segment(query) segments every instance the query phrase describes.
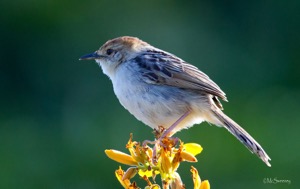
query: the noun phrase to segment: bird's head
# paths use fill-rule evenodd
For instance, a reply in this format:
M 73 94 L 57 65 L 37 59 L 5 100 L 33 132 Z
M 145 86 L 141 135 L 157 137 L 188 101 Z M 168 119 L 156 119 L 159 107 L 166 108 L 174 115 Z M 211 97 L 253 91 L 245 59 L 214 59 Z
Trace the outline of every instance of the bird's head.
M 116 67 L 124 62 L 133 58 L 151 46 L 147 43 L 139 39 L 134 37 L 125 36 L 123 37 L 119 37 L 108 41 L 103 45 L 96 51 L 90 54 L 85 55 L 79 58 L 81 59 L 78 60 L 95 60 L 102 68 L 105 74 L 109 76 L 114 73 Z

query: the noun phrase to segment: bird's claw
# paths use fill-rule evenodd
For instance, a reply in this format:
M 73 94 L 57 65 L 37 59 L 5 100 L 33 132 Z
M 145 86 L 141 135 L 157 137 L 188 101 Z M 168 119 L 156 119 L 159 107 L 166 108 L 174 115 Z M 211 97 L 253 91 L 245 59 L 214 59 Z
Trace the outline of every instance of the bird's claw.
M 164 132 L 169 131 L 162 127 L 159 127 L 159 129 L 154 129 L 154 133 L 156 140 L 152 141 L 148 140 L 143 141 L 142 145 L 144 146 L 142 147 L 147 147 L 148 144 L 154 145 L 153 150 L 152 162 L 155 166 L 157 164 L 157 160 L 160 155 L 160 153 L 157 153 L 161 150 L 159 149 L 164 149 L 168 151 L 172 150 L 170 149 L 177 145 L 180 140 L 176 137 L 171 137 L 166 133 Z

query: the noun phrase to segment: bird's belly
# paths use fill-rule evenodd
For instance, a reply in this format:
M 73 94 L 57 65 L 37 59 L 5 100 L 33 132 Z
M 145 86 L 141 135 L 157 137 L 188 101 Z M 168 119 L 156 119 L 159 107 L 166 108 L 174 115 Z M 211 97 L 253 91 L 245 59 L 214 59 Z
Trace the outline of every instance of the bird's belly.
M 197 103 L 201 108 L 203 101 L 200 94 L 198 98 L 191 98 L 185 90 L 174 87 L 166 86 L 144 84 L 142 83 L 135 83 L 135 85 L 124 85 L 124 81 L 122 85 L 114 85 L 114 91 L 120 102 L 125 108 L 139 120 L 152 128 L 157 128 L 158 126 L 162 126 L 166 128 L 170 127 L 174 122 L 187 112 L 190 111 L 189 116 L 184 119 L 184 121 L 179 124 L 176 130 L 180 130 L 191 126 L 196 123 L 201 123 L 203 120 L 202 113 L 197 110 L 195 112 L 193 105 L 190 105 Z M 197 101 L 199 102 L 192 102 Z

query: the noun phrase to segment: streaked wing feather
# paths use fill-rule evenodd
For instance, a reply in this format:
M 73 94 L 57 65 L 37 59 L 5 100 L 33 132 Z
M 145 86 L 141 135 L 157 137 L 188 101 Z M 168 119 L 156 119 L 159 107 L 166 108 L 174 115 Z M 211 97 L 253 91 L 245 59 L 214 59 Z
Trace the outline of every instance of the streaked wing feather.
M 185 62 L 179 58 L 171 54 L 161 51 L 148 51 L 148 53 L 140 55 L 134 59 L 139 65 L 144 81 L 148 83 L 162 85 L 168 85 L 191 90 L 200 91 L 206 92 L 215 96 L 219 97 L 224 100 L 227 101 L 225 94 L 216 83 L 213 82 L 206 74 L 202 72 L 196 67 L 192 65 Z

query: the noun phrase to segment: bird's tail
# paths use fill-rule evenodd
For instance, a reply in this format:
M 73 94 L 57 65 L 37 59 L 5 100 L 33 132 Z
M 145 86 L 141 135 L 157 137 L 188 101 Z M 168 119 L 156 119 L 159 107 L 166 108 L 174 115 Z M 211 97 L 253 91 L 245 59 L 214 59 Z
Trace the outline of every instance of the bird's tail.
M 271 167 L 271 165 L 269 162 L 270 158 L 264 150 L 256 140 L 252 137 L 246 131 L 230 118 L 226 115 L 220 110 L 218 109 L 214 109 L 216 110 L 212 110 L 213 113 L 227 130 L 232 134 L 249 149 L 251 153 L 255 153 L 262 161 L 266 163 L 267 166 Z

